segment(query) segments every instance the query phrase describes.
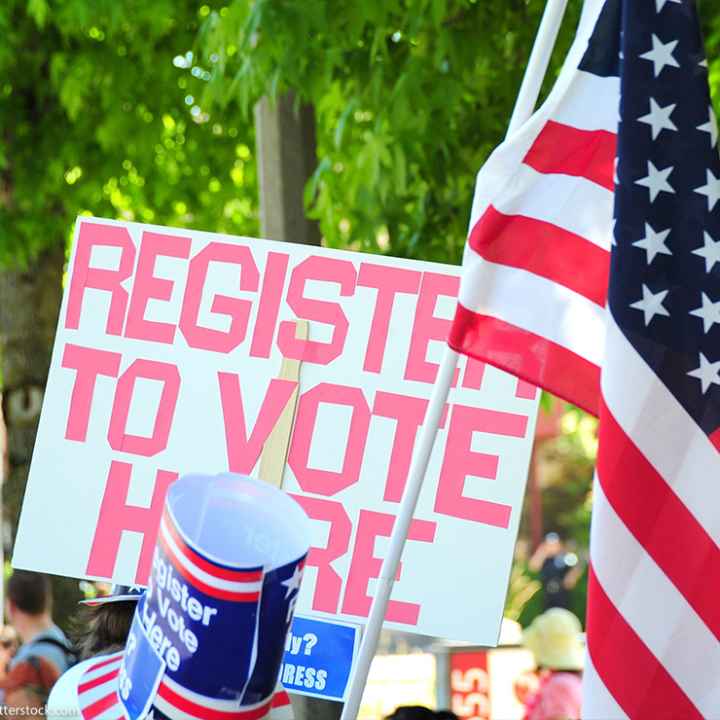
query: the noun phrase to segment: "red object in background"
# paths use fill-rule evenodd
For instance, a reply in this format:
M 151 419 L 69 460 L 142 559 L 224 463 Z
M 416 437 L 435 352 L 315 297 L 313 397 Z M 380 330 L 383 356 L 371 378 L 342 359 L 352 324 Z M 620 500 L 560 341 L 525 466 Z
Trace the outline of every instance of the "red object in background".
M 490 720 L 490 688 L 488 668 L 488 651 L 457 652 L 450 654 L 450 675 L 451 709 L 460 718 L 471 720 Z

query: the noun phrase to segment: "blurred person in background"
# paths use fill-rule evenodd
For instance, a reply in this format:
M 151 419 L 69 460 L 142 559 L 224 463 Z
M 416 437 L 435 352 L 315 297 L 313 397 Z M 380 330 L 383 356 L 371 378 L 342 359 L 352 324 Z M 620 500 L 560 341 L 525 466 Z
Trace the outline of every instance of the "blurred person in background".
M 559 535 L 555 531 L 546 535 L 544 540 L 535 551 L 529 561 L 529 569 L 539 573 L 544 595 L 544 610 L 554 607 L 569 608 L 570 600 L 569 592 L 577 583 L 582 574 L 583 568 L 575 553 L 567 552 Z
M 387 716 L 386 720 L 435 720 L 435 712 L 423 706 L 399 706 L 391 715 Z
M 68 715 L 70 709 L 76 709 L 78 681 L 97 656 L 116 652 L 124 648 L 138 601 L 142 596 L 143 590 L 136 586 L 114 585 L 108 595 L 102 595 L 92 599 L 81 601 L 82 609 L 75 621 L 75 643 L 82 661 L 68 670 L 54 686 L 47 703 L 47 714 L 48 718 L 80 717 L 79 707 L 76 715 Z
M 15 570 L 7 582 L 5 611 L 8 619 L 16 631 L 22 643 L 9 663 L 2 685 L 5 695 L 4 706 L 24 711 L 15 714 L 35 714 L 34 710 L 44 707 L 51 689 L 61 674 L 67 670 L 76 660 L 71 643 L 60 628 L 53 622 L 51 586 L 48 577 L 39 573 L 20 570 Z
M 14 656 L 19 646 L 19 639 L 14 628 L 9 625 L 5 625 L 0 630 L 0 704 L 4 703 L 5 692 L 2 686 L 6 679 L 10 662 Z
M 400 706 L 389 716 L 385 720 L 458 720 L 457 716 L 453 713 L 448 711 L 441 711 L 435 712 L 423 706 Z
M 579 720 L 581 703 L 582 671 L 584 659 L 584 646 L 580 621 L 573 613 L 562 608 L 552 608 L 536 618 L 524 632 L 523 639 L 526 646 L 533 652 L 538 669 L 537 686 L 528 692 L 524 700 L 526 709 L 524 720 Z
M 75 645 L 78 649 L 81 661 L 102 654 L 115 652 L 124 649 L 138 600 L 142 597 L 143 590 L 137 586 L 114 585 L 109 594 L 80 602 L 83 608 L 74 622 L 75 631 L 74 636 Z

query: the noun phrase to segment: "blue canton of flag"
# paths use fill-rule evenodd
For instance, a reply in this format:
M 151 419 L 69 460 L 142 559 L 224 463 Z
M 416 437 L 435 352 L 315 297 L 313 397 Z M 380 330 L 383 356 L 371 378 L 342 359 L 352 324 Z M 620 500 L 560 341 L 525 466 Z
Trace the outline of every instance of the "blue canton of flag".
M 718 128 L 708 92 L 708 71 L 693 3 L 674 0 L 656 0 L 652 2 L 624 3 L 624 27 L 636 30 L 625 33 L 622 43 L 621 127 L 618 136 L 618 184 L 616 188 L 616 244 L 612 253 L 609 293 L 609 305 L 615 320 L 630 342 L 716 446 L 720 445 L 720 269 L 720 159 L 717 152 Z M 664 13 L 674 14 L 670 23 Z
M 720 706 L 720 610 L 713 590 L 720 585 L 720 518 L 717 514 L 720 422 L 720 166 L 717 125 L 708 88 L 708 72 L 694 0 L 612 0 L 604 8 L 615 15 L 619 40 L 620 110 L 615 197 L 615 241 L 611 256 L 596 481 L 594 488 L 587 617 L 588 661 L 584 676 L 583 718 L 630 718 L 637 720 L 716 717 Z

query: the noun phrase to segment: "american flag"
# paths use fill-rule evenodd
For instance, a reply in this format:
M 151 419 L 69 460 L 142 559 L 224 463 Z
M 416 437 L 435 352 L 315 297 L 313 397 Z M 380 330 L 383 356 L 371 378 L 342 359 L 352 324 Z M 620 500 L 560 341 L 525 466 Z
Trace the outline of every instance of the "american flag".
M 480 173 L 458 310 L 450 341 L 456 349 L 514 372 L 599 415 L 599 449 L 594 496 L 588 595 L 588 659 L 584 680 L 583 718 L 679 719 L 720 717 L 720 524 L 719 501 L 720 395 L 720 168 L 717 122 L 712 110 L 698 19 L 694 0 L 593 0 L 587 1 L 578 34 L 553 93 L 540 111 L 497 151 Z

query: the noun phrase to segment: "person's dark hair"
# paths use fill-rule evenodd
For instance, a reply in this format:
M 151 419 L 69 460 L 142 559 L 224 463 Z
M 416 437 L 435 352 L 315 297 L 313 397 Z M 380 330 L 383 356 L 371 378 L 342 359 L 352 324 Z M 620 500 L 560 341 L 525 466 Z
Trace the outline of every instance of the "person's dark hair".
M 454 713 L 450 711 L 445 710 L 435 712 L 435 720 L 459 720 L 458 716 Z
M 75 622 L 74 643 L 82 660 L 100 654 L 116 652 L 124 648 L 137 604 L 135 601 L 118 601 L 96 606 L 84 607 Z
M 388 716 L 387 720 L 432 720 L 436 717 L 435 712 L 423 706 L 401 706 L 396 709 L 392 715 Z
M 7 583 L 6 594 L 9 601 L 21 611 L 29 615 L 36 616 L 52 610 L 52 592 L 49 578 L 43 574 L 22 570 L 14 570 Z

